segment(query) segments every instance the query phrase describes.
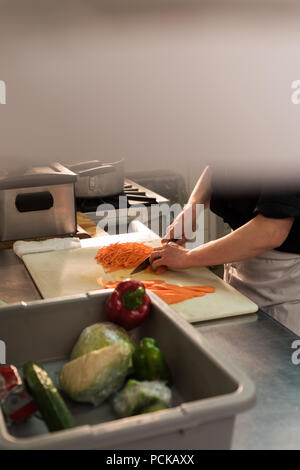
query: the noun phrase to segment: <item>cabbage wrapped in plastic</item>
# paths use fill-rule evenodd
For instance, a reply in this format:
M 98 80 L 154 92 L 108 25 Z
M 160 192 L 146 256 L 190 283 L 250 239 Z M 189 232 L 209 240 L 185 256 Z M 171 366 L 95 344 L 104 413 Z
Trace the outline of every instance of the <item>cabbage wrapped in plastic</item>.
M 92 351 L 98 350 L 108 346 L 111 346 L 122 343 L 127 345 L 131 348 L 132 352 L 136 349 L 125 329 L 122 328 L 117 325 L 110 322 L 99 322 L 86 327 L 81 333 L 71 353 L 71 360 L 75 359 Z
M 72 399 L 79 402 L 88 402 L 98 406 L 111 395 L 121 388 L 126 378 L 131 361 L 131 348 L 125 344 L 118 344 L 106 347 L 96 351 L 92 351 L 76 359 L 67 363 L 62 367 L 59 378 L 59 384 L 62 390 Z
M 135 415 L 169 408 L 171 405 L 172 396 L 170 388 L 166 386 L 163 382 L 157 381 L 141 381 L 143 382 L 131 379 L 127 381 L 127 382 L 124 388 L 113 397 L 113 407 L 116 414 L 120 417 L 126 417 Z

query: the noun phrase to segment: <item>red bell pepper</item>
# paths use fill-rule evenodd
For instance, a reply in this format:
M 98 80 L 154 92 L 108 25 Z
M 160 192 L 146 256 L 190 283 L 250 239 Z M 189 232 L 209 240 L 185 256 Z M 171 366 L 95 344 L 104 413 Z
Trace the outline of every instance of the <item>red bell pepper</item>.
M 146 293 L 145 288 L 142 282 L 135 280 L 129 279 L 119 283 L 115 289 L 110 295 L 106 304 L 106 315 L 110 321 L 119 325 L 128 330 L 135 328 L 147 318 L 150 312 L 151 303 L 151 299 Z

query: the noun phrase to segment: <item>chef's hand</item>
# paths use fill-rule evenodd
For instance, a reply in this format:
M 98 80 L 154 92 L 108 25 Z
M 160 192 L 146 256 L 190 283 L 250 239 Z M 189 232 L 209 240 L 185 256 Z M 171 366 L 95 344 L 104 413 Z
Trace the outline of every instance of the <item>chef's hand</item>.
M 150 262 L 154 270 L 161 266 L 164 266 L 172 268 L 185 269 L 191 266 L 190 261 L 189 255 L 190 251 L 180 246 L 176 243 L 171 242 L 160 247 L 154 249 L 150 257 Z

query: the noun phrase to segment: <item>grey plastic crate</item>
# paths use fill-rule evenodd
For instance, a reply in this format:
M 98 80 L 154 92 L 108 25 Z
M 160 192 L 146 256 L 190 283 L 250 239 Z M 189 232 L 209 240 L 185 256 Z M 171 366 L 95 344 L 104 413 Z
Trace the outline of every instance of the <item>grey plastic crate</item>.
M 153 304 L 151 315 L 143 325 L 132 332 L 135 340 L 146 336 L 156 338 L 165 355 L 172 370 L 174 381 L 173 393 L 174 397 L 173 408 L 123 419 L 116 419 L 111 409 L 109 401 L 97 408 L 87 405 L 68 402 L 78 424 L 76 428 L 53 433 L 48 432 L 43 422 L 34 417 L 24 423 L 8 428 L 0 410 L 0 449 L 171 449 L 228 449 L 231 445 L 235 416 L 239 412 L 246 410 L 254 404 L 255 392 L 253 383 L 242 373 L 234 368 L 215 352 L 195 329 L 185 321 L 156 296 L 150 292 Z M 42 362 L 55 380 L 62 363 L 68 359 L 72 348 L 82 330 L 88 325 L 105 320 L 103 309 L 105 300 L 111 291 L 104 291 L 64 298 L 5 306 L 0 308 L 0 339 L 6 342 L 7 363 L 21 367 L 28 360 L 33 359 Z

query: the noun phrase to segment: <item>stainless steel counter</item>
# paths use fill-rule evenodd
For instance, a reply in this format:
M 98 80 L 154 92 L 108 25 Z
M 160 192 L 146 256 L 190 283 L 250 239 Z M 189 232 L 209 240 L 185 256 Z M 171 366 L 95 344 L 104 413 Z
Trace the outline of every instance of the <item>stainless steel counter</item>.
M 197 330 L 218 350 L 219 354 L 230 360 L 254 381 L 257 391 L 257 402 L 255 407 L 249 411 L 238 416 L 233 439 L 233 449 L 300 449 L 300 366 L 293 365 L 291 358 L 292 353 L 291 344 L 297 337 L 261 311 L 258 314 L 215 322 L 196 325 Z
M 40 295 L 31 279 L 31 278 L 22 261 L 14 254 L 13 250 L 9 249 L 7 250 L 0 250 L 0 300 L 9 303 L 24 301 L 29 301 L 41 299 Z
M 300 366 L 293 365 L 291 359 L 292 352 L 291 345 L 296 336 L 280 325 L 262 312 L 257 314 L 229 319 L 196 324 L 196 328 L 218 351 L 219 355 L 224 356 L 248 375 L 256 383 L 257 393 L 257 402 L 255 408 L 237 417 L 233 442 L 233 449 L 300 449 Z M 1 250 L 0 255 L 0 298 L 8 303 L 22 301 L 38 300 L 40 296 L 23 264 L 11 250 Z

